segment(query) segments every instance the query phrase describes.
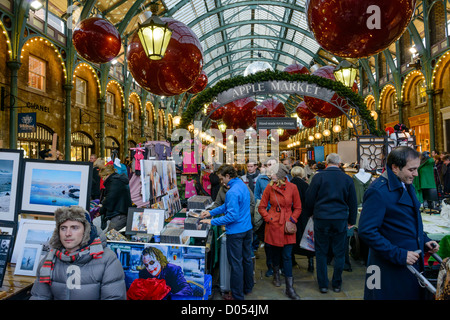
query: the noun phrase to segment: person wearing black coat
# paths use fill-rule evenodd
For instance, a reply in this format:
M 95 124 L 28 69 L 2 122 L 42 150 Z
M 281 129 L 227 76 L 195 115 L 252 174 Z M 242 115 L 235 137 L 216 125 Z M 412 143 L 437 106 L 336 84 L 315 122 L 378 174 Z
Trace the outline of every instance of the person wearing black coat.
M 314 252 L 299 247 L 300 242 L 304 231 L 308 222 L 310 215 L 303 209 L 302 213 L 299 218 L 297 222 L 296 246 L 294 246 L 293 255 L 293 263 L 295 260 L 294 254 L 304 255 L 308 257 L 308 271 L 313 273 L 314 269 Z M 304 179 L 306 176 L 305 170 L 299 166 L 294 166 L 291 171 L 292 178 L 291 182 L 296 185 L 299 192 L 302 204 L 305 203 L 305 195 L 309 185 Z
M 108 164 L 103 168 L 101 169 L 99 174 L 103 178 L 105 189 L 102 202 L 101 204 L 100 213 L 102 217 L 102 229 L 105 224 L 106 226 L 106 220 L 110 221 L 107 231 L 114 229 L 118 231 L 126 226 L 127 220 L 128 208 L 132 206 L 128 177 L 123 174 L 118 174 L 115 170 L 113 164 Z
M 220 180 L 216 172 L 218 168 L 216 164 L 214 170 L 209 176 L 211 184 L 211 197 L 213 201 L 213 203 L 216 199 L 219 192 L 219 190 L 221 186 Z

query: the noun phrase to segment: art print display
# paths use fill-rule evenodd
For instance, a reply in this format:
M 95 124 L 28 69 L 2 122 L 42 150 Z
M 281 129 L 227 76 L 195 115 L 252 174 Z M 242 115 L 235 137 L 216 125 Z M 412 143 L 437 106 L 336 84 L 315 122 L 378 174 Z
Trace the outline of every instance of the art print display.
M 17 190 L 21 179 L 21 163 L 23 159 L 23 150 L 16 150 L 0 149 L 0 221 L 11 222 L 16 222 L 18 203 L 19 205 L 19 199 Z
M 140 243 L 128 242 L 108 242 L 108 247 L 115 252 L 124 269 L 128 300 L 154 300 L 167 299 L 170 294 L 170 299 L 202 299 L 207 294 L 206 289 L 210 280 L 210 276 L 205 274 L 205 247 L 177 245 Z
M 163 202 L 164 202 L 164 206 L 166 210 L 166 215 L 165 219 L 168 219 L 174 215 L 182 209 L 181 202 L 179 194 L 178 189 L 173 189 L 169 191 L 167 195 L 162 198 Z
M 23 248 L 18 258 L 15 268 L 14 274 L 17 275 L 36 276 L 38 266 L 41 260 L 42 245 L 34 244 L 26 244 Z
M 150 234 L 155 234 L 159 235 L 164 226 L 164 222 L 165 210 L 154 209 L 134 208 L 129 208 L 126 233 L 129 234 L 143 233 Z
M 42 247 L 42 255 L 47 254 L 50 248 L 48 243 L 54 231 L 56 224 L 54 220 L 46 220 L 24 219 L 20 219 L 17 235 L 11 260 L 11 263 L 16 263 L 19 261 L 19 257 L 26 246 L 33 245 L 38 245 Z
M 65 206 L 77 205 L 86 209 L 89 208 L 90 193 L 92 169 L 92 163 L 86 162 L 66 162 L 60 161 L 56 162 L 28 159 L 24 159 L 24 168 L 23 191 L 20 212 L 25 213 L 32 213 L 53 214 L 57 208 Z
M 141 177 L 142 191 L 143 201 L 147 202 L 152 199 L 155 199 L 162 196 L 166 194 L 171 190 L 176 189 L 177 186 L 176 181 L 176 176 L 175 161 L 144 160 L 141 160 Z
M 2 287 L 3 280 L 6 272 L 6 269 L 8 261 L 10 249 L 12 246 L 12 236 L 10 235 L 4 235 L 0 234 L 0 287 Z

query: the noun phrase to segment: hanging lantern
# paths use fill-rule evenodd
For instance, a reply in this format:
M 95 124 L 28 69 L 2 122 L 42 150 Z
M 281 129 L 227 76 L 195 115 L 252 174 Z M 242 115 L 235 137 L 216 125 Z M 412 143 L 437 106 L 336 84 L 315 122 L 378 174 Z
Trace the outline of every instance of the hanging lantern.
M 163 59 L 157 60 L 150 60 L 147 56 L 136 31 L 130 38 L 127 50 L 127 56 L 128 68 L 135 81 L 144 89 L 153 94 L 167 97 L 178 95 L 187 91 L 195 84 L 203 68 L 203 51 L 199 39 L 191 29 L 183 23 L 174 19 L 168 18 L 161 18 L 162 21 L 168 24 L 168 28 L 173 32 Z
M 151 7 L 152 16 L 144 22 L 142 24 L 138 23 L 138 30 L 137 32 L 142 46 L 148 58 L 152 60 L 159 60 L 163 58 L 167 49 L 172 33 L 168 26 L 168 22 L 164 22 L 157 16 L 158 4 L 152 4 Z
M 316 132 L 318 133 L 315 133 L 314 138 L 318 140 L 322 138 L 322 134 L 320 132 Z
M 342 129 L 340 125 L 334 125 L 332 131 L 333 129 L 333 132 L 337 133 L 341 132 L 341 128 Z
M 378 118 L 378 113 L 376 111 L 372 110 L 370 113 L 371 117 L 376 121 Z
M 333 72 L 336 80 L 342 83 L 346 86 L 350 88 L 352 88 L 354 84 L 358 70 L 356 66 L 350 62 L 346 60 L 342 60 L 336 67 Z
M 330 130 L 326 129 L 323 131 L 323 136 L 327 137 L 331 135 L 331 134 Z
M 220 132 L 224 133 L 226 131 L 227 127 L 228 126 L 224 123 L 222 121 L 219 125 L 218 123 L 218 128 Z
M 309 135 L 308 138 L 309 141 L 313 141 L 314 140 L 314 136 L 313 135 Z
M 88 61 L 99 64 L 111 61 L 120 53 L 122 43 L 120 35 L 117 29 L 108 21 L 98 16 L 94 16 L 81 21 L 74 29 L 72 38 L 72 42 L 78 54 L 83 58 Z

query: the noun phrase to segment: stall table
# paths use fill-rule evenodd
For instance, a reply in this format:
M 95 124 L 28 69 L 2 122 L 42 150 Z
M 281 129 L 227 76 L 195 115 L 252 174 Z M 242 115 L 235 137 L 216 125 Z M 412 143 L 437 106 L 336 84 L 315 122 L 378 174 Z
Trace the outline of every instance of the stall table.
M 0 300 L 20 300 L 27 299 L 35 280 L 35 277 L 29 276 L 14 275 L 15 265 L 8 263 L 6 270 L 2 287 L 0 287 Z

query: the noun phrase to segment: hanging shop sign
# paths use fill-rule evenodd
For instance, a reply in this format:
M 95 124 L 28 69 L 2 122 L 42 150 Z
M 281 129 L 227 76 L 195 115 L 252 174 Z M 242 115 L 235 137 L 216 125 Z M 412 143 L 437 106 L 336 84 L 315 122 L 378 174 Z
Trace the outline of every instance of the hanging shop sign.
M 318 98 L 325 101 L 330 102 L 335 92 L 326 88 L 320 86 L 316 84 L 303 81 L 264 81 L 266 82 L 253 83 L 235 87 L 221 93 L 217 97 L 218 103 L 224 105 L 233 101 L 254 95 L 271 94 L 278 94 L 282 93 L 291 94 L 297 94 L 303 96 L 308 96 Z
M 286 117 L 263 117 L 259 118 L 259 116 L 256 120 L 256 128 L 257 130 L 264 129 L 270 130 L 271 129 L 276 129 L 281 128 L 286 130 L 293 129 L 297 129 L 297 120 L 296 118 Z
M 18 116 L 18 133 L 28 133 L 35 132 L 36 130 L 36 114 L 35 112 L 33 113 L 19 113 Z

